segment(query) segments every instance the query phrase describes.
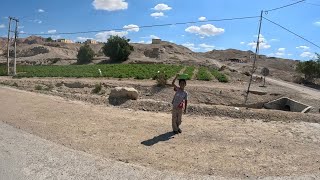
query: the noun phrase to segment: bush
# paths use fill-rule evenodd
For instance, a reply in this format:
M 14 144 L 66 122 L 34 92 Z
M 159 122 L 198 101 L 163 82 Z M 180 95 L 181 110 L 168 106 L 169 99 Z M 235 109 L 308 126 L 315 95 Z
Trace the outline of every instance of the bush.
M 164 71 L 158 71 L 158 72 L 155 78 L 157 82 L 157 86 L 164 87 L 167 83 L 168 77 Z
M 92 91 L 92 93 L 97 94 L 102 90 L 102 84 L 100 83 L 98 84 L 96 84 L 95 87 Z
M 40 85 L 36 85 L 38 86 L 35 86 L 35 90 L 42 90 L 44 88 Z
M 125 38 L 126 37 L 112 36 L 111 36 L 105 44 L 102 49 L 104 54 L 109 57 L 110 57 L 111 61 L 117 62 L 121 62 L 126 61 L 133 50 L 133 45 L 132 47 L 129 43 L 130 40 Z
M 296 71 L 300 73 L 304 74 L 306 81 L 311 82 L 313 82 L 315 78 L 320 78 L 320 56 L 318 53 L 317 55 L 317 59 L 315 60 L 311 60 L 303 62 L 299 62 L 299 63 L 296 68 Z
M 86 45 L 83 46 L 79 49 L 77 57 L 77 63 L 79 64 L 83 64 L 92 62 L 95 53 L 94 52 L 90 46 L 86 44 Z

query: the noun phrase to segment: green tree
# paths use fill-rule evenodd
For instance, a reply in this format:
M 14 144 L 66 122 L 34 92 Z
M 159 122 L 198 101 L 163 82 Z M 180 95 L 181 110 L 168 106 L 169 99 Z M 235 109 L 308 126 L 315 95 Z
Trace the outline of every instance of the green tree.
M 53 39 L 51 37 L 47 37 L 49 38 L 46 38 L 46 42 L 53 42 Z
M 316 52 L 317 58 L 315 60 L 311 60 L 303 62 L 299 62 L 299 63 L 296 68 L 296 71 L 300 73 L 304 74 L 305 78 L 305 80 L 309 82 L 313 82 L 314 78 L 320 78 L 320 54 L 317 54 Z
M 113 36 L 111 36 L 105 44 L 102 49 L 103 49 L 103 53 L 107 56 L 110 57 L 111 61 L 117 62 L 121 62 L 126 61 L 133 50 L 133 45 L 132 47 L 129 43 L 130 39 L 126 39 L 125 37 Z
M 87 45 L 85 45 L 81 47 L 80 48 L 77 55 L 77 63 L 79 64 L 83 64 L 92 62 L 93 59 L 95 54 L 91 47 L 90 46 L 86 44 Z

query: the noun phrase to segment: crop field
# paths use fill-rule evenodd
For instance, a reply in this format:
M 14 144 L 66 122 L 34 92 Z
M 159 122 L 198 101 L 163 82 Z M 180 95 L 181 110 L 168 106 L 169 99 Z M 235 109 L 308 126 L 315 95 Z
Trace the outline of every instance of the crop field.
M 102 77 L 123 78 L 146 79 L 153 79 L 157 75 L 158 71 L 164 72 L 167 77 L 173 77 L 182 70 L 184 66 L 175 65 L 153 64 L 105 64 L 103 65 L 79 65 L 57 66 L 17 66 L 17 77 L 79 77 L 77 78 L 86 77 L 92 77 L 97 78 Z M 220 81 L 218 82 L 228 82 L 228 79 L 226 75 L 216 70 L 210 70 L 204 67 L 200 67 L 198 73 L 196 76 L 196 80 L 209 81 L 214 77 Z M 192 66 L 187 66 L 183 73 L 188 75 L 188 81 L 192 78 L 194 71 L 196 67 Z M 2 65 L 0 68 L 0 76 L 6 76 L 6 66 Z
M 134 64 L 112 64 L 110 65 L 80 65 L 58 66 L 17 66 L 17 77 L 103 77 L 124 78 L 147 79 L 151 79 L 156 75 L 158 71 L 164 71 L 168 77 L 172 77 L 181 70 L 184 66 L 168 65 L 156 65 Z M 4 66 L 0 66 L 0 75 L 5 75 L 6 71 Z
M 220 82 L 227 83 L 229 81 L 227 76 L 224 74 L 215 69 L 211 71 L 212 75 Z
M 209 81 L 212 80 L 212 77 L 210 73 L 209 72 L 208 68 L 202 67 L 200 67 L 197 75 L 197 80 Z
M 188 74 L 188 79 L 186 80 L 190 80 L 192 78 L 194 70 L 195 70 L 195 67 L 191 66 L 187 66 L 189 67 L 186 67 L 185 71 L 182 73 L 187 74 Z

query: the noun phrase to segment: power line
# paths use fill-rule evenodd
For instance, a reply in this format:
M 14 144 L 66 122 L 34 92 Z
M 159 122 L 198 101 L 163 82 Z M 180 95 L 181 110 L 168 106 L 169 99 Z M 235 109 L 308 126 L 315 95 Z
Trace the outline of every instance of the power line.
M 161 24 L 149 25 L 139 26 L 139 28 L 145 28 L 160 27 L 176 25 L 194 24 L 199 23 L 212 22 L 225 21 L 240 20 L 247 19 L 251 19 L 261 17 L 259 16 L 249 16 L 247 17 L 238 17 L 232 18 L 220 19 L 201 21 L 197 21 L 183 22 L 171 23 L 165 24 Z M 34 34 L 30 33 L 19 33 L 22 34 L 34 36 L 39 35 L 63 35 L 80 34 L 95 33 L 107 31 L 117 31 L 134 29 L 138 28 L 136 27 L 131 27 L 129 28 L 123 28 L 113 29 L 95 30 L 89 31 L 71 32 L 53 33 L 45 33 L 41 34 L 37 33 Z
M 268 12 L 266 13 L 277 10 L 291 6 L 292 6 L 296 4 L 301 3 L 307 0 L 300 0 L 300 1 L 293 3 L 287 5 L 272 9 L 269 10 L 265 10 L 265 12 Z
M 304 40 L 317 47 L 320 48 L 320 46 L 311 41 L 292 31 L 277 23 L 268 19 L 268 18 L 263 17 L 264 19 L 278 26 L 294 35 Z

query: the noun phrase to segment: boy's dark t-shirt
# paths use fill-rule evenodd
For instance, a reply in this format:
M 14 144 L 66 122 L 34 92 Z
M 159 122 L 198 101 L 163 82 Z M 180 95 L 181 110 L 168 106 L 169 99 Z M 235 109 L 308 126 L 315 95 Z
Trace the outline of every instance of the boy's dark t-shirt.
M 180 88 L 176 88 L 174 89 L 176 92 L 172 101 L 173 107 L 178 107 L 181 102 L 185 100 L 188 100 L 188 93 L 185 91 L 180 89 Z

